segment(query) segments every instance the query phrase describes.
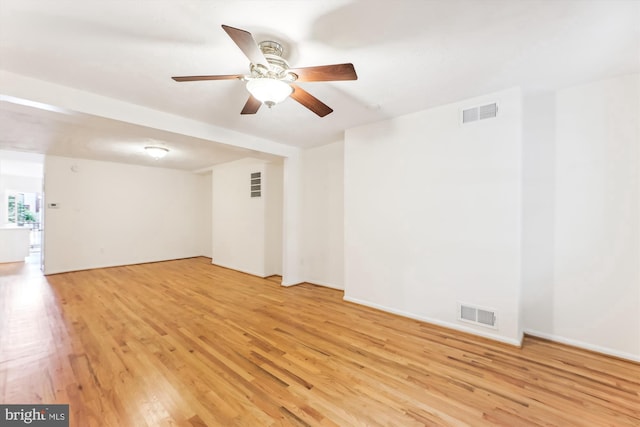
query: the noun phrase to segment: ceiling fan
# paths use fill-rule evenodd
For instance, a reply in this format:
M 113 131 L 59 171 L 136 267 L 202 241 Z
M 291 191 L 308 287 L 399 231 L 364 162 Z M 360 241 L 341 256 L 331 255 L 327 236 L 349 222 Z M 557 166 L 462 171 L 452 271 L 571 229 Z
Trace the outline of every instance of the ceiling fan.
M 242 51 L 250 61 L 250 73 L 246 75 L 237 74 L 230 75 L 177 76 L 171 78 L 178 82 L 212 80 L 230 80 L 235 79 L 246 81 L 246 87 L 250 95 L 240 114 L 255 114 L 263 103 L 270 108 L 274 105 L 285 100 L 289 96 L 319 116 L 324 117 L 334 110 L 296 84 L 298 82 L 340 81 L 345 80 L 358 80 L 353 64 L 349 63 L 299 68 L 290 68 L 286 60 L 282 57 L 283 51 L 282 45 L 274 41 L 264 41 L 257 44 L 252 35 L 247 31 L 222 24 L 223 29 Z

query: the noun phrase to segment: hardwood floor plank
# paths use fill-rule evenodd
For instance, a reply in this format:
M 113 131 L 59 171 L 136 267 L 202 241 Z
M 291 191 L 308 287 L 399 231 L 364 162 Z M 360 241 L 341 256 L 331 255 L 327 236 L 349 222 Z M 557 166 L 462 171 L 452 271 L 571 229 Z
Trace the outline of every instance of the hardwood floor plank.
M 527 336 L 521 349 L 342 301 L 341 291 L 305 284 L 289 288 L 279 286 L 279 277 L 263 279 L 211 265 L 206 257 L 173 261 L 59 274 L 45 278 L 32 265 L 0 263 L 0 396 L 3 403 L 70 403 L 71 426 L 384 426 L 565 426 L 640 426 L 640 365 Z

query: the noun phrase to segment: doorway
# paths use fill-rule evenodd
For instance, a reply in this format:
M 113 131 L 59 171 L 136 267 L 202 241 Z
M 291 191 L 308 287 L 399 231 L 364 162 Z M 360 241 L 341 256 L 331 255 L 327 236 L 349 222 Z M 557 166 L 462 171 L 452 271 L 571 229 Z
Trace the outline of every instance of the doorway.
M 39 154 L 4 151 L 0 151 L 0 228 L 12 230 L 14 236 L 25 236 L 18 239 L 12 239 L 11 244 L 17 246 L 7 251 L 13 254 L 19 254 L 20 259 L 24 255 L 24 261 L 43 269 L 43 203 L 43 178 L 44 156 Z M 15 258 L 9 261 L 16 262 Z
M 15 226 L 29 229 L 29 254 L 26 261 L 30 263 L 42 266 L 42 214 L 42 193 L 26 193 L 7 190 L 7 215 L 10 226 Z

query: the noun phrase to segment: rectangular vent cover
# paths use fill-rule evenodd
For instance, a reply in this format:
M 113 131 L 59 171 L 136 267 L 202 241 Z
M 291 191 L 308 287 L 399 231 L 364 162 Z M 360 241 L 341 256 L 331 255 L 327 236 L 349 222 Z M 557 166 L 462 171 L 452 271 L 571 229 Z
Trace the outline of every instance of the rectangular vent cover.
M 261 172 L 253 172 L 255 173 L 251 173 L 251 177 L 250 192 L 252 198 L 255 197 L 261 197 Z
M 462 321 L 492 328 L 497 329 L 497 314 L 495 310 L 476 307 L 466 304 L 458 303 L 458 319 Z
M 484 106 L 475 107 L 463 110 L 462 119 L 462 123 L 468 123 L 480 120 L 491 118 L 496 118 L 498 110 L 497 103 L 491 103 L 493 104 L 482 105 Z

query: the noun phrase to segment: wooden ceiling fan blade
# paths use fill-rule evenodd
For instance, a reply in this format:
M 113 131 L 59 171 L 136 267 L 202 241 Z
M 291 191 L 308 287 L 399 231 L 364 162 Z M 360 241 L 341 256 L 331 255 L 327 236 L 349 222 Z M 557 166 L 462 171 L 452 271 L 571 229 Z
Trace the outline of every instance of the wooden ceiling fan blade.
M 297 85 L 291 84 L 293 91 L 290 98 L 292 98 L 319 116 L 324 117 L 334 111 L 331 108 L 315 97 Z
M 202 76 L 180 76 L 172 77 L 172 79 L 178 82 L 193 81 L 216 80 L 224 80 L 241 79 L 245 76 L 241 75 L 204 75 Z
M 268 62 L 253 37 L 248 31 L 232 27 L 223 24 L 222 27 L 229 36 L 253 64 L 260 64 L 268 68 Z
M 353 64 L 349 63 L 342 64 L 337 64 L 320 66 L 297 68 L 288 69 L 288 71 L 295 73 L 298 77 L 296 81 L 299 82 L 335 81 L 352 80 L 357 80 L 357 75 Z
M 246 103 L 241 112 L 241 114 L 253 114 L 257 113 L 258 110 L 262 104 L 261 102 L 251 95 L 250 95 Z

